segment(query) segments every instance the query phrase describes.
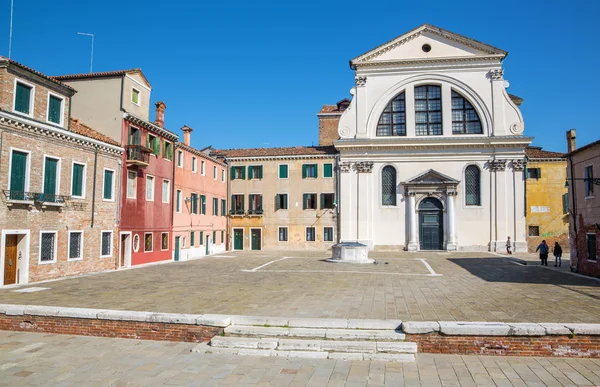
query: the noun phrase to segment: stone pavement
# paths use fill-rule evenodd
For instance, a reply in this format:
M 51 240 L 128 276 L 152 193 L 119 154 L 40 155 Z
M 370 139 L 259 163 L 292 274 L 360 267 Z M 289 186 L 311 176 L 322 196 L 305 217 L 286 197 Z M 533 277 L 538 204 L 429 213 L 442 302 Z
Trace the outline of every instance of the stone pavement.
M 317 387 L 334 386 L 356 387 L 361 386 L 419 386 L 426 387 L 449 386 L 585 386 L 600 385 L 600 359 L 498 357 L 418 354 L 416 363 L 409 364 L 362 361 L 287 359 L 272 357 L 209 355 L 189 352 L 194 343 L 174 343 L 16 332 L 0 332 L 0 386 L 206 386 L 313 386 Z
M 32 285 L 48 290 L 20 294 L 9 288 L 0 289 L 0 303 L 81 307 L 160 312 L 205 314 L 210 313 L 258 316 L 381 319 L 399 319 L 407 321 L 472 321 L 597 323 L 600 315 L 600 284 L 598 280 L 573 276 L 566 270 L 552 270 L 534 265 L 518 265 L 500 256 L 485 253 L 445 252 L 413 253 L 400 252 L 371 254 L 380 261 L 378 265 L 348 265 L 323 262 L 326 253 L 281 251 L 275 252 L 233 252 L 194 261 L 169 263 Z

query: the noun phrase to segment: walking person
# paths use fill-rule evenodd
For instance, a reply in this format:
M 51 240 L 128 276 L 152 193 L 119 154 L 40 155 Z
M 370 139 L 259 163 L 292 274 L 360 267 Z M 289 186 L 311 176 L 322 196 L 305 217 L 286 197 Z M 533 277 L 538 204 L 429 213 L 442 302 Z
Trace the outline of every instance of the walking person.
M 539 254 L 541 262 L 541 266 L 542 265 L 548 266 L 547 261 L 548 257 L 549 247 L 545 240 L 543 240 L 541 244 L 537 247 L 536 252 L 539 250 Z
M 560 267 L 561 265 L 562 248 L 561 247 L 556 241 L 553 250 L 553 254 L 555 258 L 555 267 Z
M 506 246 L 507 254 L 511 255 L 512 254 L 511 247 L 512 249 L 511 239 L 509 235 L 506 243 Z

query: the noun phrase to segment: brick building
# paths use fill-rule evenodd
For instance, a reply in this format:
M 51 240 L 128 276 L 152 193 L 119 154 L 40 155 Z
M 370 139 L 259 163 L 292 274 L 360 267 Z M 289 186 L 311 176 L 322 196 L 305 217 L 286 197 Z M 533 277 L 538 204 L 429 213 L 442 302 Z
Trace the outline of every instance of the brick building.
M 113 248 L 116 240 L 118 173 L 123 150 L 118 143 L 71 118 L 69 102 L 76 90 L 16 62 L 0 57 L 0 180 L 4 190 L 0 204 L 0 266 L 4 272 L 0 279 L 0 285 L 20 284 L 78 274 L 114 269 L 116 264 L 116 252 Z
M 338 128 L 339 121 L 342 114 L 348 107 L 351 101 L 345 98 L 333 105 L 327 104 L 323 106 L 317 115 L 319 119 L 319 146 L 329 146 L 333 145 L 333 142 L 339 139 Z
M 123 187 L 120 198 L 119 249 L 119 266 L 124 267 L 172 259 L 171 235 L 173 211 L 172 201 L 174 168 L 173 163 L 174 146 L 178 136 L 164 128 L 164 113 L 166 106 L 163 102 L 156 103 L 156 117 L 154 123 L 149 121 L 150 111 L 151 85 L 139 69 L 96 73 L 67 75 L 58 76 L 53 78 L 76 88 L 78 93 L 72 100 L 72 110 L 82 121 L 96 128 L 106 135 L 119 142 L 126 151 L 123 155 L 120 181 Z
M 600 169 L 600 140 L 588 144 L 580 148 L 576 148 L 576 130 L 569 130 L 567 134 L 568 149 L 567 160 L 567 180 L 569 192 L 569 203 L 570 225 L 569 229 L 571 242 L 571 269 L 579 273 L 596 277 L 600 277 L 600 180 L 598 176 Z
M 539 147 L 530 146 L 526 148 L 527 166 L 525 172 L 525 192 L 527 235 L 528 248 L 530 252 L 534 252 L 543 239 L 551 246 L 557 241 L 565 251 L 569 251 L 569 238 L 568 230 L 569 226 L 568 205 L 568 191 L 565 185 L 567 164 L 564 153 L 546 151 Z
M 176 143 L 175 160 L 175 189 L 173 223 L 173 233 L 174 259 L 183 261 L 225 251 L 227 238 L 227 190 L 228 178 L 227 165 L 208 155 L 209 150 L 198 150 L 190 146 L 192 128 L 185 126 L 181 129 L 184 133 L 182 143 Z

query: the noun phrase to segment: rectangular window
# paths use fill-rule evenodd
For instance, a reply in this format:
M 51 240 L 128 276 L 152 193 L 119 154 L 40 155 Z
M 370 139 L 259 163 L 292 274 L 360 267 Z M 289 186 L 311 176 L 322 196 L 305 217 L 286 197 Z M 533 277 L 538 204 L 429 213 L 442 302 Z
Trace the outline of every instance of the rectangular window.
M 153 250 L 153 233 L 145 233 L 144 236 L 144 252 L 152 252 Z
M 56 258 L 56 237 L 57 233 L 55 232 L 41 232 L 40 240 L 40 253 L 39 255 L 40 259 L 40 263 L 44 263 L 55 262 Z
M 526 169 L 527 173 L 527 179 L 540 179 L 541 177 L 541 169 L 539 168 L 528 168 Z
M 43 186 L 43 195 L 42 202 L 56 202 L 59 189 L 60 175 L 60 160 L 55 158 L 49 157 L 45 157 L 44 169 Z
M 322 193 L 321 196 L 321 209 L 332 209 L 334 208 L 335 198 L 335 194 L 331 193 Z
M 594 177 L 593 170 L 593 166 L 588 166 L 586 167 L 585 168 L 585 188 L 586 196 L 589 197 L 594 195 L 594 186 L 593 181 Z
M 201 163 L 201 175 L 203 175 L 204 177 L 205 173 L 205 161 L 202 160 Z
M 193 214 L 198 214 L 198 196 L 196 193 L 192 193 L 191 196 L 190 208 L 191 210 L 189 211 Z
M 302 178 L 315 178 L 319 177 L 317 172 L 318 171 L 317 164 L 303 164 L 302 169 Z
M 190 245 L 191 247 L 195 247 L 195 233 L 196 232 L 192 231 L 190 233 Z
M 181 168 L 183 168 L 183 152 L 180 150 L 178 150 L 177 155 L 177 166 Z
M 288 165 L 286 164 L 280 164 L 279 167 L 278 175 L 279 179 L 287 179 L 288 177 Z
M 304 210 L 309 209 L 317 209 L 317 194 L 312 193 L 314 194 L 303 194 L 303 208 Z
M 275 206 L 276 210 L 283 209 L 288 209 L 288 194 L 277 194 L 275 198 Z
M 47 121 L 60 125 L 62 124 L 63 98 L 50 94 L 49 93 L 48 104 Z
M 167 232 L 163 232 L 161 235 L 161 250 L 168 250 L 169 246 L 169 233 Z
M 141 145 L 141 132 L 138 128 L 132 127 L 129 128 L 129 133 L 128 144 L 131 145 Z
M 568 193 L 566 193 L 562 195 L 562 202 L 563 210 L 563 214 L 568 214 L 569 210 L 569 202 Z
M 226 216 L 226 201 L 225 199 L 221 199 L 221 216 Z
M 202 215 L 206 215 L 206 197 L 205 195 L 201 195 L 200 197 L 201 213 Z
M 212 214 L 213 216 L 217 216 L 219 215 L 218 208 L 218 202 L 219 202 L 218 198 L 213 198 L 213 210 Z
M 234 194 L 236 195 L 232 195 L 231 204 L 231 213 L 234 215 L 243 215 L 244 213 L 244 195 L 240 194 Z
M 215 244 L 216 244 L 216 231 L 213 231 L 212 239 L 212 243 Z
M 16 82 L 15 91 L 14 107 L 14 111 L 29 115 L 33 115 L 32 108 L 32 103 L 33 99 L 32 96 L 34 88 L 21 82 Z
M 173 154 L 173 144 L 169 142 L 165 141 L 163 143 L 163 150 L 162 155 L 163 153 L 163 158 L 169 160 L 169 161 L 172 160 Z
M 596 260 L 597 258 L 596 245 L 596 235 L 594 234 L 588 234 L 586 235 L 587 243 L 587 249 L 588 253 L 587 258 L 589 260 Z
M 177 190 L 176 193 L 176 211 L 177 213 L 181 213 L 182 205 L 182 192 L 181 190 Z
M 221 231 L 221 244 L 225 243 L 224 242 L 224 231 Z
M 151 149 L 153 154 L 157 156 L 160 154 L 160 146 L 161 142 L 159 137 L 149 134 L 147 136 L 147 145 L 146 143 L 147 148 Z
M 113 201 L 114 199 L 114 170 L 104 169 L 103 192 L 103 199 L 109 201 Z
M 154 201 L 154 177 L 147 174 L 146 179 L 146 200 L 149 201 Z
M 250 194 L 249 197 L 249 213 L 260 214 L 262 214 L 263 210 L 262 209 L 262 195 L 258 194 Z
M 235 166 L 231 167 L 231 180 L 240 179 L 245 179 L 245 174 L 246 168 L 243 166 Z
M 538 237 L 539 235 L 539 226 L 528 226 L 528 236 L 534 237 Z
M 441 86 L 420 86 L 414 88 L 415 108 L 415 120 L 416 124 L 415 129 L 417 136 L 442 135 L 442 119 Z
M 13 150 L 12 150 L 10 166 L 10 184 L 9 182 L 10 196 L 10 200 L 34 200 L 25 193 L 28 189 L 28 161 L 29 153 Z
M 213 176 L 214 180 L 217 180 L 218 178 L 218 169 L 215 165 L 213 168 Z
M 307 227 L 306 230 L 306 241 L 315 241 L 316 237 L 315 236 L 315 228 L 313 227 Z
M 101 257 L 111 257 L 112 255 L 112 248 L 113 244 L 112 240 L 113 232 L 111 231 L 102 231 L 101 234 Z
M 221 177 L 223 183 L 224 182 L 226 181 L 226 173 L 224 169 L 222 169 L 222 174 L 221 172 L 222 179 Z
M 162 202 L 165 203 L 169 203 L 170 201 L 170 181 L 168 180 L 163 180 L 162 189 Z
M 332 178 L 333 176 L 333 166 L 331 163 L 327 163 L 323 165 L 323 177 L 326 178 Z
M 75 198 L 85 198 L 85 164 L 73 163 L 72 167 L 71 196 Z
M 134 88 L 132 88 L 132 95 L 131 100 L 134 104 L 139 105 L 140 103 L 140 91 Z
M 279 237 L 279 241 L 288 241 L 288 228 L 286 227 L 279 227 L 278 233 Z
M 199 243 L 201 246 L 205 243 L 203 242 L 204 240 L 204 232 L 202 231 L 200 231 Z
M 69 234 L 68 257 L 69 260 L 81 260 L 83 257 L 82 253 L 83 247 L 83 231 L 70 231 Z
M 197 172 L 197 159 L 196 157 L 192 157 L 192 172 L 195 173 Z
M 329 241 L 329 242 L 333 241 L 333 227 L 324 227 L 324 241 Z
M 127 190 L 127 198 L 131 198 L 135 199 L 136 198 L 137 188 L 137 173 L 134 171 L 128 171 Z
M 251 179 L 262 179 L 263 177 L 263 171 L 262 166 L 249 166 L 248 169 L 248 178 Z

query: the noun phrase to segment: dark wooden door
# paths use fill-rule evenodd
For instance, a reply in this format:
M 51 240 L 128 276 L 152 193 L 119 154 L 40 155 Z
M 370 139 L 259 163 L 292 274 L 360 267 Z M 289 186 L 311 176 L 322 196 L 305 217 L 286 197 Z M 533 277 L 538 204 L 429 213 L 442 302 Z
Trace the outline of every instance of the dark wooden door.
M 259 229 L 253 229 L 251 232 L 251 249 L 254 250 L 261 250 L 261 230 Z
M 239 229 L 235 229 L 234 232 L 234 250 L 243 250 L 243 230 Z
M 443 250 L 443 215 L 441 202 L 435 198 L 425 198 L 419 206 L 420 250 Z
M 181 237 L 177 236 L 175 238 L 175 246 L 174 257 L 174 261 L 179 261 L 180 247 L 180 238 Z
M 17 264 L 17 235 L 7 235 L 6 238 L 5 248 L 4 267 L 4 285 L 16 284 Z

